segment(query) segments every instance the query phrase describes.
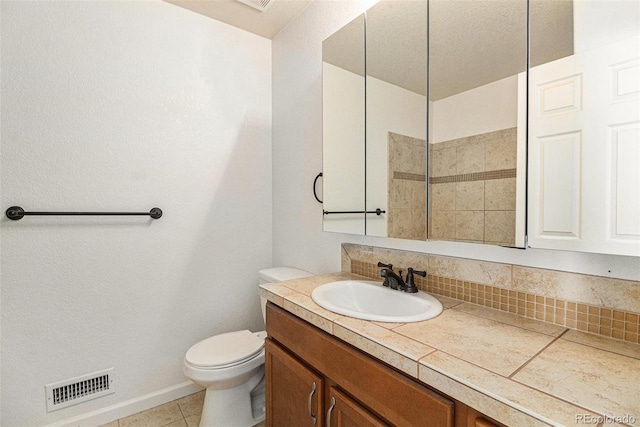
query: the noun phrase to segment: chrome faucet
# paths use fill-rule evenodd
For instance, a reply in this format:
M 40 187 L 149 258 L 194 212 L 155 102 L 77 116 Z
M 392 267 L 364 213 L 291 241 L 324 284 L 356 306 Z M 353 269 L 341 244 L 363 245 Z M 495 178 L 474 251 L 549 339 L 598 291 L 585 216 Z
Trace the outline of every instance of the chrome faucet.
M 414 273 L 426 278 L 426 271 L 417 271 L 410 267 L 407 271 L 406 283 L 402 276 L 402 271 L 401 269 L 397 275 L 393 270 L 392 264 L 385 264 L 378 262 L 377 266 L 382 268 L 380 271 L 380 276 L 384 278 L 383 286 L 409 293 L 417 293 L 418 289 L 414 281 Z

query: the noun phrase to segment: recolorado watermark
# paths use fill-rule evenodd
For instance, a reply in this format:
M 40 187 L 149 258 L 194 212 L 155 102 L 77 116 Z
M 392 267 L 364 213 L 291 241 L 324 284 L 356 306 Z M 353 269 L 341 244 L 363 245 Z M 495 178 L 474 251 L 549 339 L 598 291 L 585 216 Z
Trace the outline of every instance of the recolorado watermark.
M 596 425 L 601 424 L 605 425 L 608 424 L 630 424 L 632 425 L 636 423 L 636 419 L 634 416 L 626 414 L 627 415 L 607 415 L 603 416 L 590 414 L 575 414 L 576 424 L 592 424 Z

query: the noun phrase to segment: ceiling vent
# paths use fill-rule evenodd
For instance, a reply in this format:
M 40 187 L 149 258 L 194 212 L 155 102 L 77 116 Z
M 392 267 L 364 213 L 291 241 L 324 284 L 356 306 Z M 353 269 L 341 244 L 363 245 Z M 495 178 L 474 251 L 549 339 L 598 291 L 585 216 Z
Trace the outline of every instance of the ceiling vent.
M 106 370 L 85 375 L 45 386 L 47 411 L 49 412 L 77 404 L 100 397 L 114 393 L 113 367 Z
M 264 12 L 270 7 L 274 0 L 236 0 L 238 1 L 262 12 Z

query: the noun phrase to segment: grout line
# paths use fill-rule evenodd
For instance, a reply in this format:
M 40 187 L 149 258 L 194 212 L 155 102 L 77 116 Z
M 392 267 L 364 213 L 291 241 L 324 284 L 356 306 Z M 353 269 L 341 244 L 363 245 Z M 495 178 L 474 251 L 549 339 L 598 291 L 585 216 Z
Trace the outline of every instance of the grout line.
M 500 374 L 454 355 L 442 350 L 437 351 L 462 361 L 482 370 L 489 372 L 492 374 L 526 388 L 532 391 L 539 393 L 577 408 L 583 409 L 587 412 L 597 415 L 602 415 L 597 411 L 558 396 L 549 393 L 543 390 L 538 389 L 528 384 L 519 381 L 515 379 L 508 378 Z M 470 389 L 477 393 L 492 399 L 513 409 L 539 419 L 538 417 L 521 410 L 502 400 L 497 398 L 491 394 L 490 390 L 483 386 L 477 385 L 472 385 L 471 381 L 461 377 L 451 376 L 438 366 L 433 366 L 421 365 L 425 368 L 444 376 L 450 380 Z M 509 397 L 504 399 L 514 403 Z M 419 378 L 415 378 L 419 381 L 428 384 Z
M 544 351 L 557 341 L 564 335 L 569 331 L 569 329 L 565 329 L 561 334 L 556 337 L 550 342 L 530 358 L 523 364 L 507 377 L 507 378 L 512 379 L 519 372 Z

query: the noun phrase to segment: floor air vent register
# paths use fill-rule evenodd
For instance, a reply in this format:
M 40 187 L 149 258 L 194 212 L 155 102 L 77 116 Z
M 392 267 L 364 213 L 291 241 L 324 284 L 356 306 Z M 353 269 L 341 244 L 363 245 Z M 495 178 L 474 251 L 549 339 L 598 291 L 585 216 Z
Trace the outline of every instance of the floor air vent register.
M 115 392 L 114 387 L 113 368 L 96 372 L 45 386 L 47 411 L 50 412 L 94 399 L 111 394 Z

